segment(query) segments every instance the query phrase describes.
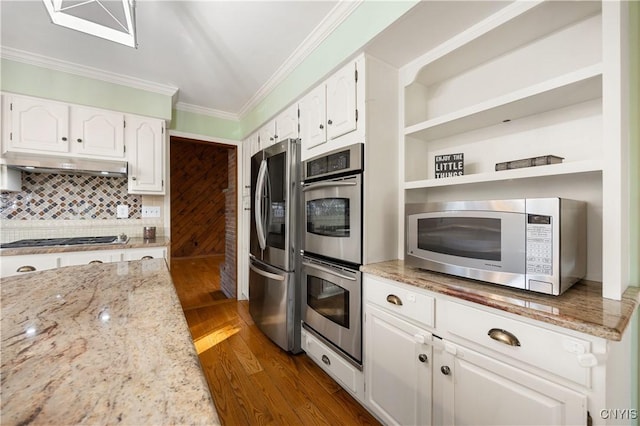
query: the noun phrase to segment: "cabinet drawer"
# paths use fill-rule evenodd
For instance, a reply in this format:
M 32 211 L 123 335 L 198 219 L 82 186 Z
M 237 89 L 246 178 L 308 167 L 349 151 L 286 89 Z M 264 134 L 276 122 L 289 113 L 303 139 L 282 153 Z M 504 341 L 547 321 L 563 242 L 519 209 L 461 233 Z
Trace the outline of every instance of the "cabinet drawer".
M 2 277 L 7 277 L 15 275 L 19 275 L 31 272 L 52 269 L 56 268 L 60 266 L 60 258 L 58 255 L 48 254 L 44 254 L 40 255 L 30 255 L 8 256 L 0 256 L 1 274 Z
M 162 247 L 156 247 L 154 248 L 132 249 L 128 249 L 124 251 L 123 259 L 124 261 L 141 260 L 152 258 L 166 258 L 166 248 Z
M 584 386 L 590 386 L 591 368 L 598 362 L 591 352 L 591 342 L 569 336 L 509 318 L 456 303 L 448 302 L 445 308 L 447 329 L 449 333 L 552 373 Z
M 363 392 L 362 387 L 358 384 L 363 383 L 363 373 L 356 368 L 341 357 L 310 333 L 302 329 L 302 348 L 318 365 L 330 375 L 343 387 L 356 396 L 363 398 Z
M 122 256 L 122 252 L 117 250 L 102 250 L 98 251 L 76 252 L 69 253 L 65 253 L 62 257 L 60 266 L 66 266 L 83 265 L 97 263 L 108 263 L 120 261 Z
M 382 307 L 396 314 L 425 326 L 434 327 L 435 322 L 434 318 L 435 300 L 434 298 L 418 290 L 406 285 L 365 275 L 364 281 L 365 287 L 365 296 L 367 301 Z

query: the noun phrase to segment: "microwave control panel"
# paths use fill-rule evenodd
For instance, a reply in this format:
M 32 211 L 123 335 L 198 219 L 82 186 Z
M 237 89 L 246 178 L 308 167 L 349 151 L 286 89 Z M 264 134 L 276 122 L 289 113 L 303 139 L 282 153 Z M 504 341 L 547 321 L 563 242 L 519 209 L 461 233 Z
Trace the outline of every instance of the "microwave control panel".
M 551 216 L 529 214 L 527 218 L 526 252 L 527 264 L 527 274 L 532 274 L 553 275 L 552 265 L 553 257 L 553 238 Z

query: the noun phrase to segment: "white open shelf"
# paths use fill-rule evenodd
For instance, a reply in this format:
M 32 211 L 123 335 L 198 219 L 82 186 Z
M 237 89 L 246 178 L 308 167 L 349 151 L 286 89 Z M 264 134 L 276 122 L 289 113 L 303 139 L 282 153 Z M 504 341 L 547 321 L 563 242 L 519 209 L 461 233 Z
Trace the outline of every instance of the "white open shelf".
M 405 135 L 426 141 L 437 139 L 500 123 L 505 120 L 512 120 L 602 97 L 602 64 L 596 64 L 505 95 L 494 98 L 449 114 L 422 122 L 405 128 Z
M 595 172 L 602 171 L 602 162 L 598 160 L 586 160 L 556 164 L 499 171 L 435 179 L 430 179 L 405 182 L 404 189 L 408 190 L 413 189 L 418 189 L 487 182 L 550 176 L 568 174 Z

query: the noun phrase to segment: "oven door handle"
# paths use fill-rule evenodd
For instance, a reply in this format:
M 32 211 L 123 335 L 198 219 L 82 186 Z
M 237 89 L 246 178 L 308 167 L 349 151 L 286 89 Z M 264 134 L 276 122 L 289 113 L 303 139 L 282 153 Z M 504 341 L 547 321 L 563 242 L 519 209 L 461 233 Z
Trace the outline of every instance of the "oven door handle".
M 284 281 L 285 277 L 283 276 L 268 272 L 256 267 L 252 264 L 249 265 L 249 266 L 251 270 L 252 270 L 258 274 L 267 278 L 278 281 Z
M 302 192 L 310 191 L 311 190 L 329 187 L 334 187 L 355 186 L 359 183 L 355 181 L 326 181 L 324 182 L 319 182 L 305 185 L 302 190 Z
M 322 271 L 340 278 L 351 281 L 357 281 L 357 278 L 336 272 L 336 271 L 330 268 L 322 266 L 312 263 L 303 261 L 302 264 L 304 266 Z
M 267 160 L 262 160 L 258 174 L 256 184 L 255 203 L 256 209 L 255 207 L 254 217 L 259 245 L 263 251 L 266 247 L 266 239 L 263 222 L 263 204 L 262 199 L 264 195 L 265 180 L 267 171 Z

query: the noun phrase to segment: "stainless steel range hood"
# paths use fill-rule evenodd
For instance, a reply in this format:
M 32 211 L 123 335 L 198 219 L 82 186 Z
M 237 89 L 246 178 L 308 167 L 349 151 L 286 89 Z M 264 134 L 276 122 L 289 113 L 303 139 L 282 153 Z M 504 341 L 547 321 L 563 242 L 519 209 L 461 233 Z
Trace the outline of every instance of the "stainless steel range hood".
M 12 155 L 2 159 L 2 163 L 6 164 L 8 167 L 34 173 L 76 174 L 92 175 L 97 176 L 127 177 L 127 162 L 123 161 L 105 161 L 99 160 L 55 157 L 51 156 Z

